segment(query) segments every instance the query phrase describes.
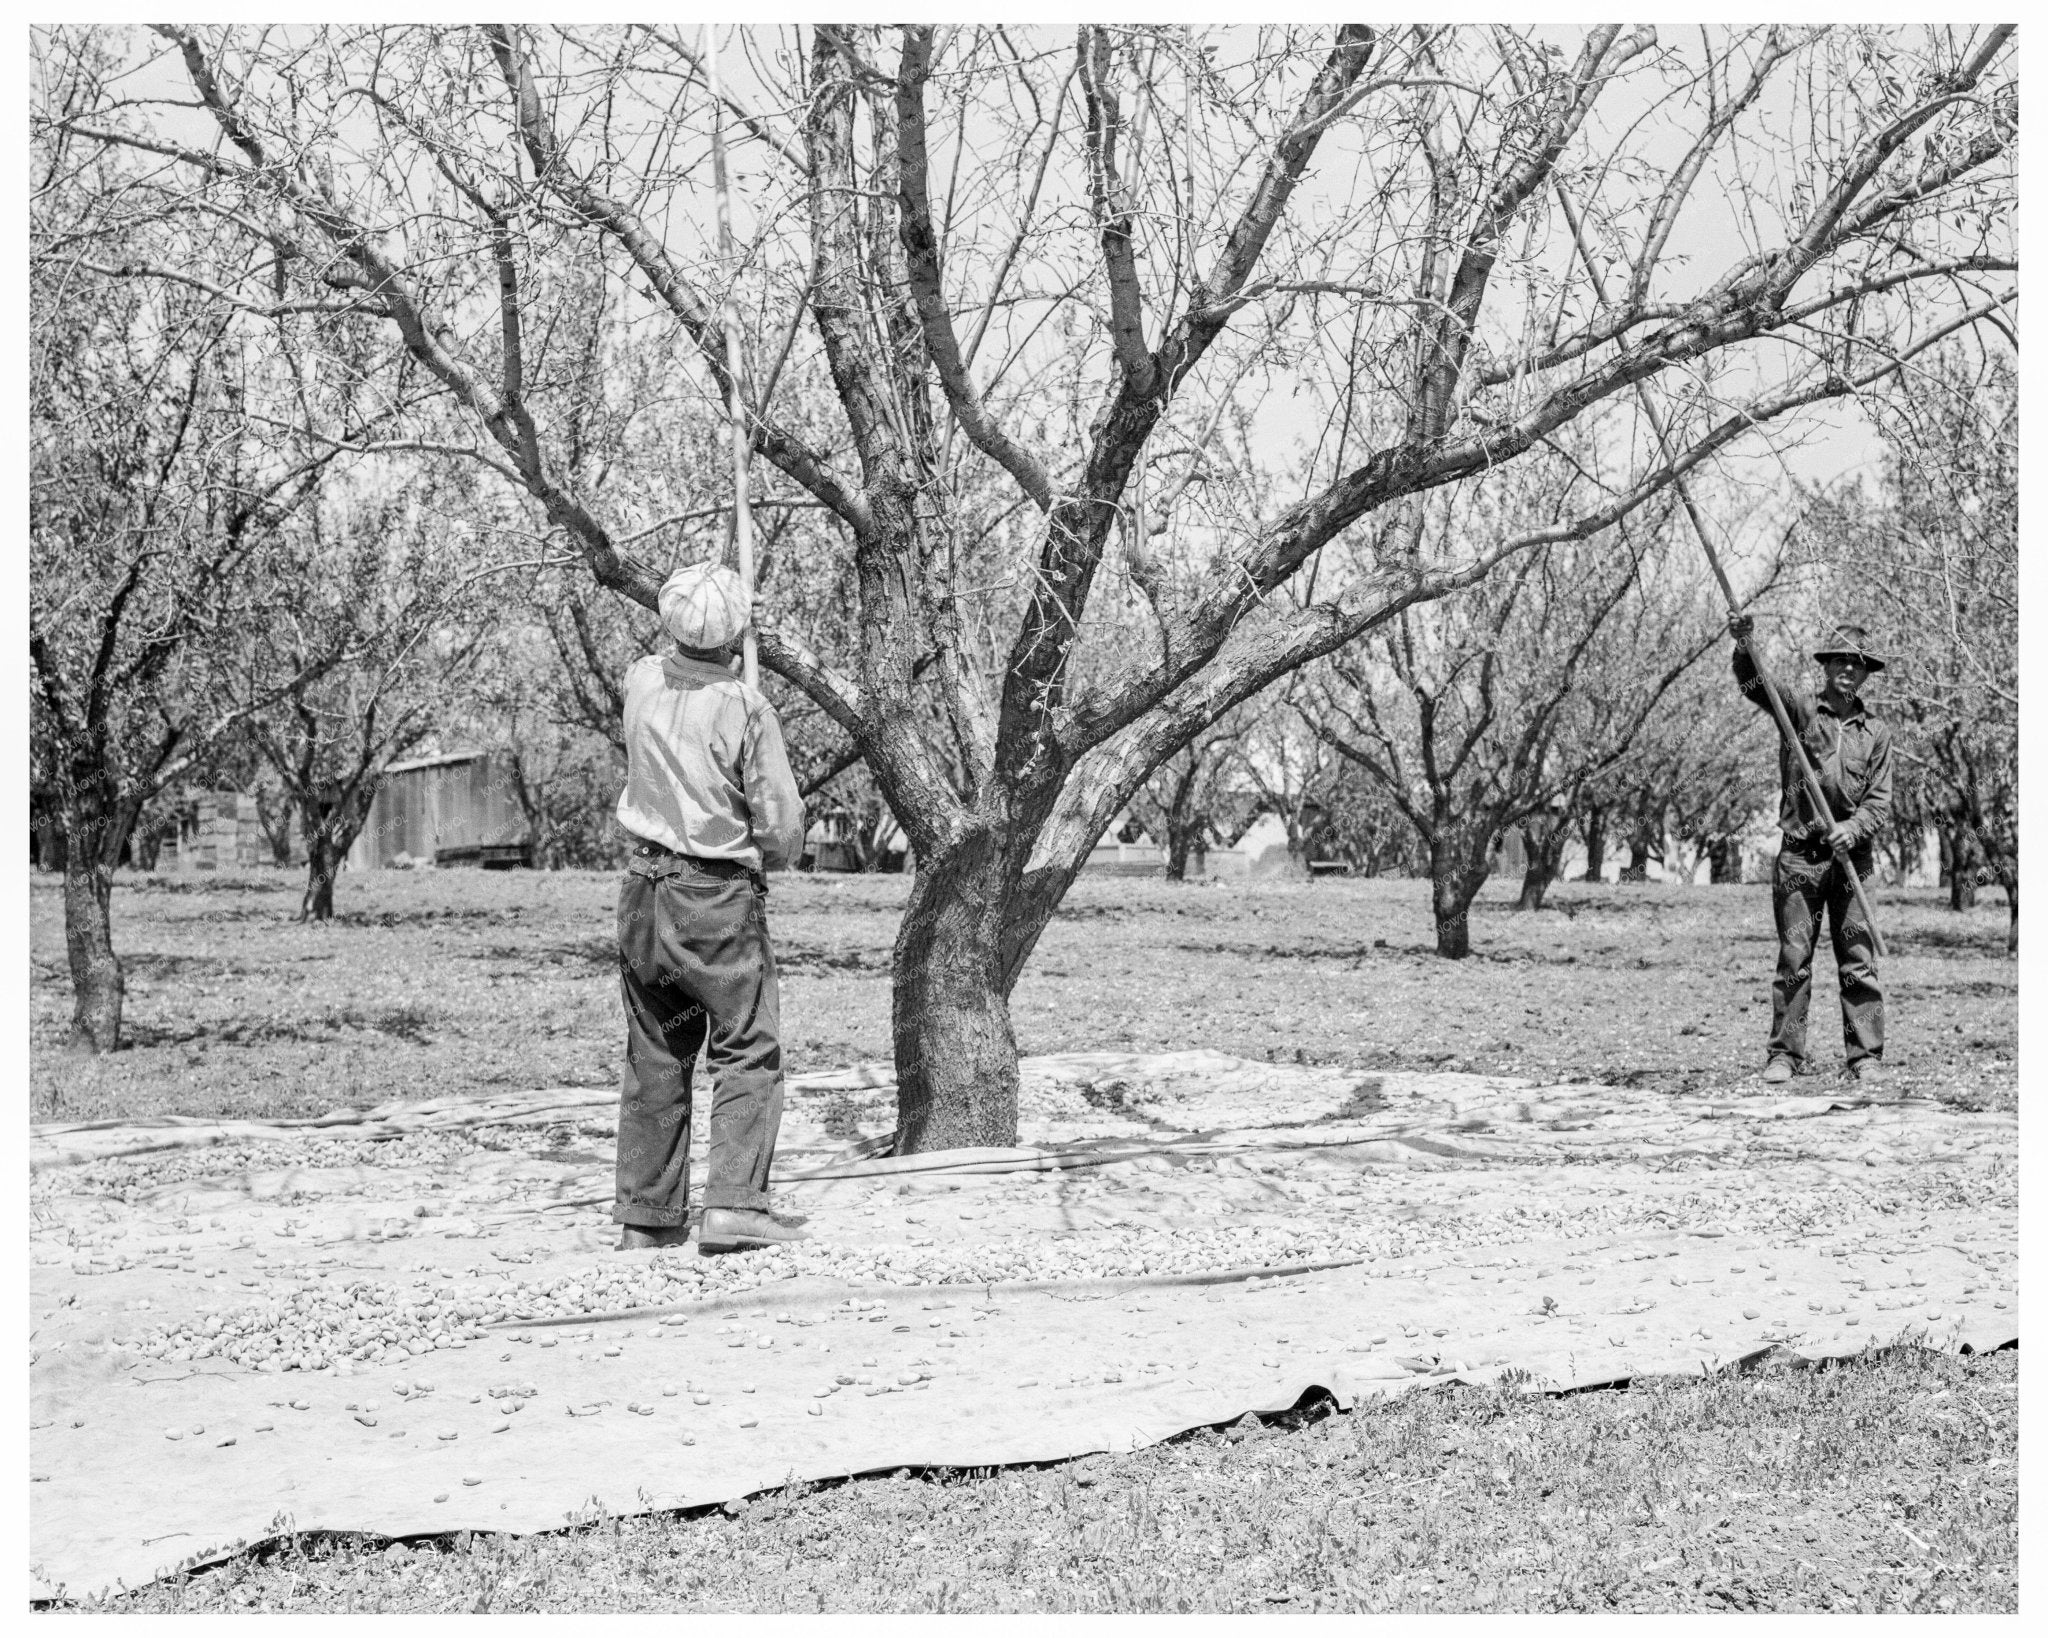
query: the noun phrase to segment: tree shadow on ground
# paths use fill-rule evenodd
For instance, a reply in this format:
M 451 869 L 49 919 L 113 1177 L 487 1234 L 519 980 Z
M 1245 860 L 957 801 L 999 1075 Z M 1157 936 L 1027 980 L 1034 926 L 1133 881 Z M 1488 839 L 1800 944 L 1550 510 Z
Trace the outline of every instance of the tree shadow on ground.
M 331 1044 L 343 1040 L 348 1030 L 374 1032 L 422 1046 L 430 1044 L 427 1028 L 434 1020 L 428 1009 L 412 1003 L 404 1006 L 366 1009 L 353 1006 L 329 1006 L 316 1017 L 302 1018 L 257 1017 L 168 1026 L 136 1018 L 125 1023 L 122 1051 L 194 1044 L 213 1046 L 254 1046 L 280 1042 Z
M 120 955 L 124 977 L 160 980 L 240 975 L 250 972 L 251 968 L 231 958 L 207 954 L 139 951 Z
M 331 925 L 344 926 L 371 926 L 386 928 L 503 921 L 520 913 L 518 908 L 480 907 L 423 907 L 395 910 L 338 912 Z
M 275 879 L 213 876 L 205 874 L 190 877 L 124 874 L 119 880 L 123 889 L 140 894 L 165 894 L 169 895 L 235 893 L 273 895 L 303 892 L 304 882 L 297 876 Z

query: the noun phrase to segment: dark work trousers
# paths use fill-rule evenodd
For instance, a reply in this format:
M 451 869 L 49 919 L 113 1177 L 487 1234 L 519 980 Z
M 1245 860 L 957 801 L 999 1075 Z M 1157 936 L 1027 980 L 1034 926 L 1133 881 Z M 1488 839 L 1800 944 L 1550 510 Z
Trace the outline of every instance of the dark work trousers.
M 1773 874 L 1774 904 L 1780 948 L 1773 995 L 1773 1019 L 1767 1054 L 1788 1058 L 1796 1067 L 1804 1061 L 1813 959 L 1823 915 L 1828 919 L 1837 966 L 1847 1064 L 1853 1066 L 1866 1057 L 1882 1058 L 1884 1041 L 1884 999 L 1873 962 L 1874 946 L 1870 927 L 1861 919 L 1848 873 L 1853 867 L 1869 887 L 1871 859 L 1867 849 L 1855 850 L 1847 866 L 1829 852 L 1788 843 L 1780 850 Z
M 763 1209 L 783 1102 L 777 979 L 765 914 L 765 884 L 736 865 L 636 853 L 621 884 L 618 919 L 622 987 L 628 1030 L 618 1141 L 614 1222 L 645 1227 L 681 1225 L 686 1219 L 693 1066 L 703 1045 L 712 1084 L 708 1177 L 702 1204 L 710 1208 Z

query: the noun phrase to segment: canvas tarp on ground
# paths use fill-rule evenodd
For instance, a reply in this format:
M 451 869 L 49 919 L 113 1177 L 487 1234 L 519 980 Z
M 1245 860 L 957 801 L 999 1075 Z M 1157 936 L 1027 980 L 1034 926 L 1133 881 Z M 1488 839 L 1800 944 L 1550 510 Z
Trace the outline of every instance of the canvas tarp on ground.
M 2017 1339 L 2013 1117 L 1819 1094 L 1692 1096 L 1459 1075 L 1370 1075 L 1189 1053 L 1028 1060 L 1021 1146 L 891 1160 L 871 1154 L 892 1089 L 871 1069 L 794 1080 L 776 1188 L 814 1237 L 798 1254 L 704 1260 L 692 1250 L 625 1256 L 608 1250 L 612 1094 L 588 1088 L 383 1107 L 322 1124 L 44 1126 L 33 1135 L 31 1563 L 36 1596 L 129 1586 L 289 1530 L 546 1530 L 587 1514 L 711 1503 L 790 1481 L 908 1465 L 986 1465 L 1125 1449 L 1327 1389 L 1341 1400 L 1459 1377 L 1553 1388 L 1723 1367 L 1769 1348 L 1826 1358 L 1909 1336 L 1981 1350 Z M 381 1361 L 278 1370 L 308 1317 L 346 1310 L 384 1324 Z M 261 1364 L 165 1343 L 224 1319 Z M 478 1312 L 467 1324 L 424 1317 L 434 1294 Z

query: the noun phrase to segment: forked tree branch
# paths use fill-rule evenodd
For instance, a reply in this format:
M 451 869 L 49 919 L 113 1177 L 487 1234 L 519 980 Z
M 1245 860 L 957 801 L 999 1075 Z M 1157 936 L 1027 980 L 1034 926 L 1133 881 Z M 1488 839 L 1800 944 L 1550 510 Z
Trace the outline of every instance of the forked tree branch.
M 1235 295 L 1251 274 L 1317 147 L 1321 117 L 1339 104 L 1366 67 L 1376 39 L 1371 29 L 1343 24 L 1286 135 L 1277 144 L 1207 276 L 1191 289 L 1184 310 L 1153 354 L 1143 383 L 1125 371 L 1099 417 L 1076 492 L 1050 512 L 1034 578 L 1034 591 L 1007 659 L 998 728 L 996 763 L 1013 778 L 1046 786 L 1060 768 L 1060 758 L 1049 738 L 1065 700 L 1065 670 L 1121 495 L 1150 433 L 1184 379 L 1227 326 L 1230 312 L 1214 310 Z
M 512 25 L 486 25 L 486 33 L 513 101 L 515 125 L 541 184 L 560 196 L 582 219 L 616 241 L 627 252 L 659 298 L 694 340 L 721 399 L 738 390 L 728 381 L 724 330 L 710 304 L 692 289 L 666 251 L 635 212 L 575 171 L 546 116 L 531 69 Z M 832 475 L 818 456 L 754 407 L 748 413 L 753 442 L 763 455 L 843 519 L 857 533 L 872 524 L 861 498 Z
M 1852 377 L 1832 376 L 1758 400 L 1725 417 L 1685 450 L 1656 465 L 1603 505 L 1573 519 L 1522 534 L 1458 567 L 1427 574 L 1403 562 L 1390 563 L 1339 605 L 1313 605 L 1290 616 L 1254 615 L 1246 598 L 1246 611 L 1197 657 L 1193 641 L 1177 649 L 1179 659 L 1075 709 L 1066 752 L 1078 765 L 1112 753 L 1121 767 L 1163 756 L 1208 721 L 1287 671 L 1313 659 L 1414 603 L 1434 599 L 1476 582 L 1507 558 L 1545 544 L 1586 537 L 1619 522 L 1743 435 L 1800 409 L 1871 386 L 1990 312 L 2018 298 L 2011 292 L 1965 311 L 1919 337 L 1912 346 Z M 1248 648 L 1247 632 L 1267 633 L 1270 640 Z M 1115 778 L 1110 789 L 1121 789 L 1128 773 Z
M 1121 107 L 1115 83 L 1115 67 L 1109 31 L 1103 24 L 1083 25 L 1077 36 L 1076 55 L 1088 119 L 1086 142 L 1089 196 L 1098 230 L 1109 290 L 1111 343 L 1129 387 L 1143 396 L 1152 393 L 1156 364 L 1144 344 L 1142 299 L 1133 245 L 1133 221 L 1118 168 L 1117 146 L 1122 129 Z
M 901 192 L 900 238 L 907 265 L 909 287 L 933 367 L 956 419 L 975 446 L 1007 470 L 1042 512 L 1053 506 L 1052 484 L 1041 461 L 1010 438 L 992 419 L 968 372 L 946 300 L 937 234 L 931 216 L 924 89 L 931 70 L 932 27 L 912 25 L 905 28 L 895 105 L 898 125 L 898 158 Z

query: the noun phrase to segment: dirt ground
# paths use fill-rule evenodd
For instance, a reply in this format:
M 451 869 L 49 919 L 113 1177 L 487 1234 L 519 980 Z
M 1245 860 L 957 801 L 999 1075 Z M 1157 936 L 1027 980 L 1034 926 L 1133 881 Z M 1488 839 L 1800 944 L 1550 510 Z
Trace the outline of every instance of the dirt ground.
M 1466 1069 L 1554 1080 L 1583 1078 L 1676 1089 L 1726 1082 L 1761 1069 L 1774 949 L 1767 887 L 1562 886 L 1542 913 L 1514 913 L 1510 882 L 1496 880 L 1473 908 L 1475 954 L 1462 964 L 1440 961 L 1427 945 L 1427 883 L 1404 880 L 1179 885 L 1138 879 L 1082 880 L 1050 926 L 1012 1001 L 1021 1051 L 1210 1047 L 1241 1055 L 1388 1069 Z M 122 877 L 113 902 L 115 937 L 128 977 L 127 1048 L 96 1063 L 61 1054 L 71 1004 L 57 879 L 36 874 L 31 883 L 31 1118 L 94 1119 L 118 1114 L 299 1115 L 405 1097 L 549 1085 L 614 1085 L 623 1040 L 612 931 L 615 878 L 606 873 L 384 872 L 343 876 L 332 924 L 298 924 L 298 874 L 267 869 L 212 878 Z M 2004 905 L 1951 914 L 1935 889 L 1880 892 L 1876 907 L 1895 952 L 1886 966 L 1891 1061 L 1902 1087 L 1973 1107 L 2012 1109 L 2016 1090 L 2017 966 L 2004 955 Z M 777 877 L 769 911 L 783 976 L 786 1063 L 802 1071 L 889 1057 L 890 952 L 907 883 L 900 877 Z M 1832 969 L 1816 973 L 1812 1070 L 1841 1073 Z

